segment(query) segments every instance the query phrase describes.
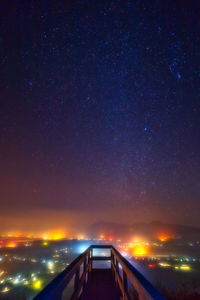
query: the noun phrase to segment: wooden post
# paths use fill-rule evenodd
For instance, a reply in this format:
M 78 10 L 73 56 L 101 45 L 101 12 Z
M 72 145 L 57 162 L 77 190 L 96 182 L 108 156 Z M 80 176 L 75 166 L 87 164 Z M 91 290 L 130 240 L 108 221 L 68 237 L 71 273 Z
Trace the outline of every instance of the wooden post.
M 86 262 L 87 258 L 84 260 L 83 269 L 83 274 L 85 274 L 85 279 L 83 284 L 83 288 L 84 288 L 86 284 L 87 276 L 86 270 L 87 264 Z
M 111 252 L 111 265 L 112 273 L 114 273 L 113 267 L 114 261 L 114 256 L 112 252 L 112 249 Z
M 117 258 L 116 260 L 116 268 L 118 275 L 119 273 L 119 264 Z
M 80 267 L 79 267 L 76 272 L 75 275 L 74 290 L 76 292 L 78 288 L 79 284 L 80 269 Z
M 128 288 L 127 279 L 127 275 L 123 269 L 122 274 L 122 283 L 123 289 L 123 293 L 122 297 L 123 295 L 123 300 L 126 300 L 127 298 L 127 296 L 126 296 L 128 293 Z
M 118 280 L 117 273 L 119 275 L 119 264 L 117 258 L 118 257 L 115 257 L 116 261 L 116 272 L 117 272 L 115 279 L 117 284 L 118 284 Z
M 93 253 L 93 249 L 91 249 L 89 256 L 89 260 L 90 266 L 89 270 L 91 273 L 92 269 L 92 259 Z

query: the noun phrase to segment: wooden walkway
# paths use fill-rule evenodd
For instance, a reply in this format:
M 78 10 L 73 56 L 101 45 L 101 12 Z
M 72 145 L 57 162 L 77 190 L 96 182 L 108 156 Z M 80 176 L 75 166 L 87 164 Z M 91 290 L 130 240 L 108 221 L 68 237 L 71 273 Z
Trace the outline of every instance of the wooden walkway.
M 120 300 L 120 291 L 117 286 L 115 282 L 113 274 L 111 269 L 92 269 L 92 270 L 87 283 L 84 289 L 83 293 L 80 298 L 80 300 L 94 300 L 92 299 L 99 300 Z
M 67 287 L 74 277 L 71 296 L 66 294 L 70 300 L 120 300 L 120 295 L 124 299 L 135 299 L 135 292 L 137 295 L 137 299 L 144 300 L 166 300 L 149 281 L 120 254 L 118 250 L 111 245 L 92 245 L 78 257 L 63 271 L 54 278 L 39 294 L 35 296 L 34 300 L 62 300 Z M 110 268 L 106 269 L 95 269 L 93 262 L 98 261 L 110 262 Z M 93 252 L 95 249 L 108 251 L 108 256 L 101 255 L 96 257 Z M 134 289 L 134 295 L 133 292 L 133 287 Z

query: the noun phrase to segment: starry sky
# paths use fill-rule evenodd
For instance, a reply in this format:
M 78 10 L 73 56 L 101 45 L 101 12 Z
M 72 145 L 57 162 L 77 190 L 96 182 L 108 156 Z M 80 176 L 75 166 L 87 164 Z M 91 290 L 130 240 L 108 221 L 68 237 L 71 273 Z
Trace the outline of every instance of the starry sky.
M 159 220 L 171 223 L 179 223 L 200 226 L 199 212 L 200 208 L 200 105 L 200 1 L 103 0 L 29 1 L 2 2 L 0 16 L 0 163 L 0 224 L 2 228 L 61 226 L 85 225 L 99 220 L 129 223 Z

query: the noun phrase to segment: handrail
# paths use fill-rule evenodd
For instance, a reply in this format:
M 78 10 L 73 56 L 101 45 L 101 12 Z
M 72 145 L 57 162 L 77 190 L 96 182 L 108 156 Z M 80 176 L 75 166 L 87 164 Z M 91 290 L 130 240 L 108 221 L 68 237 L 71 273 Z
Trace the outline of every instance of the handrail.
M 132 265 L 112 246 L 111 251 L 113 259 L 111 263 L 114 271 L 117 278 L 118 284 L 123 296 L 123 299 L 128 299 L 130 298 L 128 290 L 127 279 L 127 277 L 137 292 L 139 299 L 146 300 L 146 299 L 151 300 L 165 300 L 164 296 L 159 293 L 159 292 L 145 277 Z M 119 274 L 119 269 L 118 264 L 120 264 L 122 268 L 122 278 Z
M 89 248 L 79 256 L 63 271 L 59 274 L 33 299 L 36 300 L 45 300 L 62 299 L 62 295 L 63 291 L 64 290 L 74 274 L 77 274 L 77 270 L 80 269 L 81 264 L 86 260 L 88 260 L 88 265 L 91 265 L 91 261 L 90 257 L 91 253 L 91 247 L 87 247 Z
M 82 289 L 86 284 L 88 279 L 88 275 L 92 269 L 92 263 L 97 260 L 100 261 L 104 260 L 111 261 L 111 268 L 115 276 L 115 279 L 120 291 L 123 300 L 127 300 L 131 299 L 129 291 L 128 279 L 135 289 L 138 295 L 140 300 L 166 300 L 151 283 L 134 267 L 111 245 L 91 245 L 90 247 L 73 261 L 70 265 L 53 280 L 32 300 L 61 300 L 63 292 L 74 275 L 75 275 L 74 286 L 74 290 L 70 300 L 75 300 L 79 299 L 80 293 Z M 93 249 L 110 249 L 111 255 L 109 256 L 93 256 Z M 80 268 L 83 263 L 83 271 L 80 277 Z M 122 277 L 119 270 L 119 269 L 120 264 L 122 271 Z

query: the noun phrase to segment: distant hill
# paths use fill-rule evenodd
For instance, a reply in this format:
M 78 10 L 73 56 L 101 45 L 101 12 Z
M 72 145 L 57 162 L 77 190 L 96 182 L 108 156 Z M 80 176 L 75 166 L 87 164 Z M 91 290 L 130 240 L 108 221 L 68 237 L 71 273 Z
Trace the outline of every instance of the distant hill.
M 183 225 L 171 224 L 164 223 L 157 221 L 149 223 L 135 223 L 131 225 L 115 223 L 107 222 L 98 222 L 91 225 L 88 229 L 88 233 L 91 237 L 96 238 L 102 235 L 109 239 L 122 239 L 124 240 L 136 237 L 138 236 L 147 237 L 150 239 L 158 239 L 162 237 L 173 237 L 181 239 L 195 240 L 200 239 L 200 228 L 191 227 Z

